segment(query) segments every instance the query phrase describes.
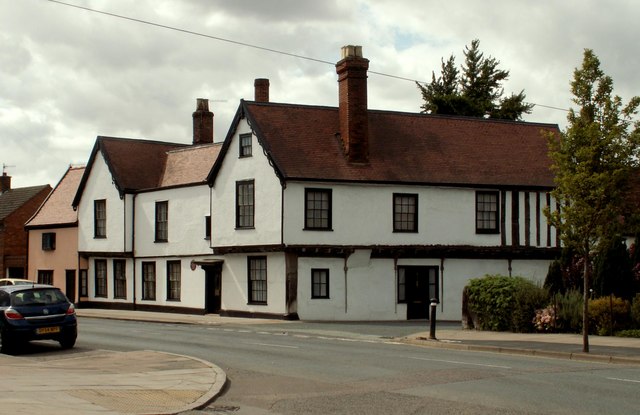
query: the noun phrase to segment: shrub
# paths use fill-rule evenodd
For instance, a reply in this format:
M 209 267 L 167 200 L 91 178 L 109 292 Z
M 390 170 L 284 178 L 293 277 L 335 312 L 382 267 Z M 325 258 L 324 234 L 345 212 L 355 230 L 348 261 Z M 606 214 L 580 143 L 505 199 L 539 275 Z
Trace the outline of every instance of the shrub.
M 637 293 L 633 299 L 633 301 L 631 307 L 631 313 L 632 323 L 634 327 L 635 328 L 640 329 L 640 293 Z
M 531 320 L 535 314 L 535 310 L 547 302 L 546 291 L 523 277 L 510 277 L 498 275 L 488 275 L 482 278 L 470 280 L 465 290 L 468 296 L 467 303 L 469 313 L 474 316 L 474 325 L 482 330 L 503 331 L 511 330 L 516 332 L 532 330 Z
M 583 294 L 576 290 L 570 290 L 563 294 L 557 294 L 552 297 L 552 304 L 555 311 L 555 327 L 556 331 L 563 332 L 579 333 L 582 329 Z
M 629 302 L 620 298 L 613 296 L 608 297 L 602 297 L 589 301 L 589 317 L 590 331 L 592 334 L 605 335 L 609 335 L 616 331 L 626 329 L 630 326 L 630 306 Z
M 640 338 L 640 329 L 631 329 L 629 330 L 625 330 L 619 331 L 615 333 L 615 336 L 620 337 L 636 338 Z

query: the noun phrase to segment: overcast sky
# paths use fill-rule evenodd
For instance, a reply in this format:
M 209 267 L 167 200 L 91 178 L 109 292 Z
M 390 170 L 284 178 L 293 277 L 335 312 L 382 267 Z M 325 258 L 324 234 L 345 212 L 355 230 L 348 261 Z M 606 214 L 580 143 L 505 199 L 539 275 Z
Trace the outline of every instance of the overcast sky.
M 510 70 L 510 78 L 504 85 L 506 93 L 525 91 L 528 101 L 537 105 L 525 121 L 566 125 L 566 112 L 546 107 L 571 108 L 569 86 L 574 69 L 580 66 L 584 48 L 594 49 L 604 71 L 614 79 L 615 91 L 625 102 L 638 92 L 640 61 L 640 3 L 636 0 L 521 0 L 467 0 L 461 1 L 395 0 L 63 0 L 72 4 L 210 36 L 197 36 L 41 0 L 0 0 L 0 163 L 5 164 L 14 188 L 48 183 L 55 186 L 70 164 L 86 164 L 97 135 L 189 143 L 192 139 L 192 115 L 198 98 L 208 98 L 215 117 L 215 140 L 222 142 L 241 98 L 252 100 L 254 78 L 270 78 L 270 101 L 337 106 L 337 78 L 334 65 L 339 59 L 341 45 L 361 45 L 371 71 L 428 82 L 434 69 L 439 74 L 441 58 L 454 54 L 460 65 L 464 47 L 477 37 L 481 51 L 501 61 L 500 68 Z M 422 98 L 414 82 L 369 73 L 368 95 L 370 109 L 419 112 Z M 210 38 L 221 38 L 329 62 L 321 63 Z

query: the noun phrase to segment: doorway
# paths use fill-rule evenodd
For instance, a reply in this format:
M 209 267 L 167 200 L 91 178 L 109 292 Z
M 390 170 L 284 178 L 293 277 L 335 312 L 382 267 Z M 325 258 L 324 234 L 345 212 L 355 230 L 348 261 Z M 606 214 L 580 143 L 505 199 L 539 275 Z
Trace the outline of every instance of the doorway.
M 398 302 L 403 302 L 407 304 L 407 319 L 429 319 L 429 309 L 432 298 L 439 298 L 439 268 L 436 266 L 398 266 Z
M 66 284 L 65 293 L 67 297 L 72 303 L 76 302 L 76 270 L 65 270 L 65 282 Z
M 219 313 L 221 308 L 221 277 L 222 267 L 220 263 L 215 265 L 206 265 L 202 266 L 205 272 L 205 313 Z

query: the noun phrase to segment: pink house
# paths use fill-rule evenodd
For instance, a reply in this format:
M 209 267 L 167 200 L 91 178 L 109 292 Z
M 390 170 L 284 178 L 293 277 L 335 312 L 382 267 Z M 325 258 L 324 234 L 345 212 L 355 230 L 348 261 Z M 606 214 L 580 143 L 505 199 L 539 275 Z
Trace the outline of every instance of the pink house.
M 72 202 L 85 169 L 84 167 L 69 167 L 63 177 L 38 210 L 25 226 L 28 233 L 28 278 L 37 282 L 55 285 L 64 291 L 71 301 L 75 302 L 86 294 L 86 260 L 78 256 L 78 223 L 77 214 L 72 206 Z

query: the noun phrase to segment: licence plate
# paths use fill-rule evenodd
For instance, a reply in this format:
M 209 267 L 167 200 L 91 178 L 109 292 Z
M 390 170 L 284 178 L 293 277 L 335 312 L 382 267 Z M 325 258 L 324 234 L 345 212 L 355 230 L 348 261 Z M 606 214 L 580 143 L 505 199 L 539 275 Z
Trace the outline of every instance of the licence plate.
M 60 332 L 60 327 L 56 326 L 52 327 L 45 327 L 36 329 L 36 334 L 41 335 L 43 334 L 56 333 Z

